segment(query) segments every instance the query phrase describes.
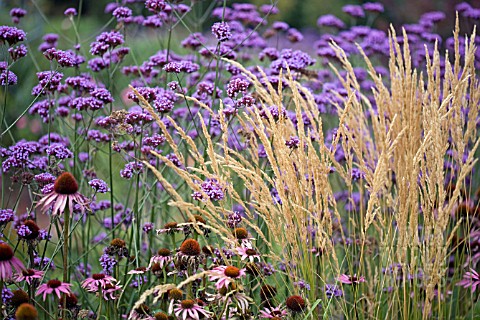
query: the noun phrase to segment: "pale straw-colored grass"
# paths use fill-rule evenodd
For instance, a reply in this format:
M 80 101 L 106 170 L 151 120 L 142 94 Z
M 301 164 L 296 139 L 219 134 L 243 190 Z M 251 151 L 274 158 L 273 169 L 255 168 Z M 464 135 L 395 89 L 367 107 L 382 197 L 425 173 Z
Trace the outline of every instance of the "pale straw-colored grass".
M 267 118 L 262 118 L 259 109 L 241 110 L 236 118 L 242 129 L 242 142 L 248 145 L 247 150 L 237 151 L 226 143 L 233 134 L 220 106 L 218 113 L 193 98 L 186 98 L 220 119 L 222 135 L 217 141 L 212 138 L 203 119 L 199 117 L 204 145 L 198 145 L 170 118 L 182 141 L 188 145 L 188 154 L 180 154 L 178 144 L 157 116 L 157 122 L 171 147 L 183 163 L 195 165 L 180 169 L 161 154 L 152 153 L 180 177 L 193 191 L 201 191 L 198 182 L 208 178 L 216 179 L 225 187 L 226 199 L 217 203 L 207 200 L 198 204 L 189 195 L 179 194 L 161 171 L 145 162 L 172 198 L 170 204 L 190 218 L 195 211 L 207 219 L 209 225 L 229 243 L 235 243 L 234 235 L 225 225 L 225 217 L 232 203 L 241 204 L 248 215 L 247 224 L 265 246 L 265 254 L 275 262 L 289 261 L 287 272 L 311 284 L 308 300 L 312 302 L 320 297 L 322 287 L 342 273 L 352 271 L 366 277 L 367 281 L 358 298 L 366 317 L 419 317 L 428 318 L 433 310 L 435 290 L 445 294 L 446 259 L 454 231 L 460 222 L 452 221 L 452 212 L 458 203 L 462 188 L 476 161 L 474 155 L 480 141 L 476 129 L 480 92 L 474 66 L 474 35 L 466 41 L 464 57 L 460 56 L 458 42 L 458 24 L 455 33 L 457 40 L 452 65 L 447 56 L 444 76 L 440 71 L 440 55 L 438 51 L 427 53 L 426 73 L 412 69 L 408 38 L 404 33 L 405 46 L 397 43 L 395 31 L 391 29 L 389 79 L 383 79 L 374 69 L 367 56 L 363 54 L 370 76 L 375 84 L 373 91 L 377 107 L 376 112 L 362 93 L 351 64 L 341 48 L 333 44 L 341 66 L 331 65 L 349 95 L 338 106 L 338 131 L 331 147 L 324 143 L 324 123 L 310 92 L 295 81 L 288 70 L 282 75 L 289 88 L 275 88 L 264 78 L 266 86 L 253 74 L 234 61 L 225 60 L 240 69 L 253 85 L 258 101 L 264 106 L 282 106 L 295 112 L 299 120 L 304 113 L 311 122 L 307 128 L 301 120 L 296 127 L 288 117 L 275 118 L 267 111 Z M 341 187 L 351 192 L 358 191 L 367 196 L 366 204 L 348 215 L 335 200 L 334 194 Z M 386 308 L 384 288 L 389 285 L 381 270 L 393 263 L 401 264 L 403 272 L 402 283 L 395 283 Z M 448 196 L 445 189 L 446 175 L 444 164 L 447 148 L 454 150 L 453 162 L 459 168 L 453 195 Z M 335 232 L 346 242 L 348 237 L 355 240 L 350 247 L 340 251 L 333 241 Z M 408 277 L 422 270 L 423 274 L 422 288 L 413 288 Z M 284 143 L 292 136 L 298 136 L 301 148 L 290 150 Z M 350 173 L 353 167 L 365 172 L 364 180 L 353 182 Z M 335 151 L 340 144 L 345 152 L 346 163 L 335 161 Z M 277 188 L 281 204 L 272 202 L 271 187 Z M 258 158 L 259 144 L 265 148 L 266 164 Z M 144 107 L 155 116 L 155 112 L 143 98 L 139 97 Z M 338 227 L 343 224 L 349 228 L 348 234 Z M 239 191 L 233 183 L 242 185 L 244 189 Z M 314 248 L 322 253 L 318 256 L 311 252 Z M 338 68 L 342 68 L 347 73 L 342 77 Z M 316 233 L 315 239 L 310 236 L 312 227 Z M 467 118 L 461 108 L 469 108 Z M 259 228 L 259 220 L 268 228 Z M 346 310 L 349 306 L 345 302 L 341 309 Z M 336 172 L 330 173 L 332 166 Z

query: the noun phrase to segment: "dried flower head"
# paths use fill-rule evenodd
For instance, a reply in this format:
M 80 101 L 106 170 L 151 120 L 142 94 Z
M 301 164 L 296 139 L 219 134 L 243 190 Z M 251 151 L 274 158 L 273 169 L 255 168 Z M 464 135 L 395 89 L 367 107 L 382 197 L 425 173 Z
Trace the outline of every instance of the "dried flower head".
M 287 308 L 291 311 L 294 312 L 300 312 L 304 310 L 306 305 L 305 300 L 301 297 L 297 295 L 293 295 L 287 298 L 285 303 Z
M 169 299 L 177 300 L 181 300 L 183 297 L 183 291 L 177 288 L 174 288 L 168 291 L 168 295 Z
M 241 240 L 247 239 L 248 237 L 248 232 L 245 228 L 241 228 L 241 227 L 239 228 L 235 228 L 233 231 L 234 236 L 238 239 Z
M 23 290 L 20 289 L 12 291 L 13 295 L 9 302 L 12 306 L 16 308 L 20 306 L 21 304 L 30 302 L 29 301 L 29 297 L 28 293 Z
M 38 312 L 34 306 L 28 303 L 22 303 L 17 309 L 15 313 L 15 319 L 20 320 L 38 320 Z
M 263 285 L 260 289 L 260 297 L 262 301 L 270 299 L 274 297 L 277 293 L 277 289 L 273 286 L 266 284 L 267 285 Z

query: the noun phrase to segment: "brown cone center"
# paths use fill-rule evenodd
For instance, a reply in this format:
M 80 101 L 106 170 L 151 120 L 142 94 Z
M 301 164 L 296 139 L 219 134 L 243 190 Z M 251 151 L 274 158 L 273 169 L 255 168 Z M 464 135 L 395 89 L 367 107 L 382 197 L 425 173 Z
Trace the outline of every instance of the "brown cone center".
M 60 281 L 56 279 L 52 279 L 54 280 L 49 280 L 47 283 L 48 287 L 52 288 L 54 288 L 52 289 L 57 288 L 61 286 L 61 281 Z
M 71 194 L 75 194 L 78 190 L 78 184 L 73 175 L 68 172 L 64 172 L 55 180 L 54 187 L 54 191 L 59 194 L 69 195 Z
M 188 299 L 181 301 L 181 305 L 183 309 L 189 309 L 193 308 L 195 303 L 194 300 Z
M 8 244 L 4 243 L 0 243 L 0 261 L 8 261 L 12 259 L 14 255 L 14 253 L 12 249 Z

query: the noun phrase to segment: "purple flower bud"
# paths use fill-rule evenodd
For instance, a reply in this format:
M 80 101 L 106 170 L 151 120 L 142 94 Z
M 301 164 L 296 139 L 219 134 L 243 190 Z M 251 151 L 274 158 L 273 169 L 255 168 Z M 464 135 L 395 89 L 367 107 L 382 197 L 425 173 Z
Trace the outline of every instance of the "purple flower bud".
M 364 179 L 365 177 L 365 173 L 361 170 L 357 168 L 352 168 L 351 173 L 351 177 L 353 181 L 358 181 L 356 180 Z
M 25 16 L 27 13 L 27 11 L 21 8 L 12 8 L 10 11 L 10 16 L 12 17 L 12 21 L 14 24 L 18 24 L 19 23 L 21 18 Z
M 28 50 L 26 46 L 22 44 L 16 47 L 10 47 L 8 50 L 9 53 L 13 61 L 16 61 L 23 57 L 27 55 Z
M 290 42 L 294 43 L 302 41 L 303 39 L 304 38 L 302 33 L 298 30 L 294 28 L 290 28 L 287 32 L 287 38 Z
M 34 260 L 34 266 L 41 270 L 43 270 L 47 268 L 47 267 L 51 270 L 55 270 L 56 268 L 55 264 L 54 263 L 50 258 L 46 257 L 45 256 L 42 260 L 42 257 L 35 257 Z
M 365 14 L 362 7 L 358 5 L 345 5 L 342 9 L 342 11 L 348 14 L 353 17 L 358 18 L 362 18 L 366 15 Z
M 227 226 L 232 229 L 236 228 L 241 222 L 242 221 L 242 217 L 240 213 L 236 211 L 234 211 L 234 212 L 228 215 Z
M 39 229 L 39 234 L 38 239 L 43 240 L 51 239 L 51 234 L 49 234 L 47 230 L 41 229 L 40 231 Z
M 285 31 L 289 29 L 289 25 L 285 22 L 281 21 L 276 21 L 272 24 L 272 28 L 277 31 Z
M 146 222 L 142 228 L 145 233 L 148 233 L 152 231 L 154 227 L 154 224 L 151 222 L 147 222 L 147 224 Z
M 375 12 L 379 13 L 384 12 L 384 8 L 383 4 L 376 2 L 367 2 L 362 5 L 364 10 L 366 11 Z
M 118 7 L 113 11 L 112 15 L 119 21 L 121 21 L 131 16 L 132 14 L 132 10 L 127 7 Z
M 114 274 L 113 273 L 113 269 L 117 264 L 117 262 L 115 258 L 111 257 L 107 254 L 103 254 L 100 258 L 99 260 L 105 274 L 110 275 Z
M 76 9 L 74 8 L 68 8 L 64 11 L 64 15 L 67 16 L 71 16 L 69 17 L 76 16 L 78 14 Z
M 181 42 L 182 46 L 186 48 L 196 49 L 206 42 L 206 40 L 201 33 L 193 33 L 191 34 Z
M 183 72 L 188 73 L 192 73 L 199 70 L 199 65 L 194 63 L 190 61 L 182 61 L 178 62 L 171 62 L 165 65 L 163 68 L 166 72 L 173 73 L 178 73 Z
M 12 8 L 10 11 L 10 16 L 13 17 L 21 18 L 25 16 L 27 13 L 27 11 L 21 8 Z

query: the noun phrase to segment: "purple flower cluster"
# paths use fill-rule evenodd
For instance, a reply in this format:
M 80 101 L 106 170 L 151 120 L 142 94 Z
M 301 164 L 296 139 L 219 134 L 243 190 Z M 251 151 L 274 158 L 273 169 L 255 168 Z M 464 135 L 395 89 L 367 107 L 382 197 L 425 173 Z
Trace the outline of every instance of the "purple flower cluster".
M 76 55 L 74 52 L 61 50 L 54 48 L 49 48 L 44 51 L 44 55 L 47 59 L 51 61 L 54 60 L 62 67 L 75 67 L 85 62 L 85 59 L 81 56 Z
M 19 42 L 26 40 L 26 35 L 24 31 L 15 27 L 5 26 L 0 26 L 0 43 L 7 43 L 11 46 L 16 44 Z
M 232 36 L 231 32 L 230 31 L 230 27 L 228 23 L 226 22 L 217 22 L 215 23 L 214 23 L 211 29 L 212 30 L 212 34 L 217 38 L 217 40 L 221 42 L 229 40 Z
M 215 201 L 219 201 L 225 198 L 224 189 L 223 185 L 217 180 L 215 179 L 208 179 L 208 180 L 202 183 L 201 186 L 201 190 L 203 191 L 196 191 L 192 194 L 192 198 L 199 201 L 206 201 L 206 198 L 204 198 L 204 193 L 210 200 Z
M 125 178 L 126 179 L 130 179 L 132 178 L 134 174 L 138 174 L 142 172 L 143 172 L 143 164 L 139 162 L 130 162 L 124 165 L 126 166 L 120 172 L 121 177 Z
M 90 49 L 90 53 L 93 55 L 102 56 L 110 50 L 124 43 L 124 38 L 121 33 L 114 31 L 109 32 L 104 32 L 97 36 L 96 41 L 91 44 Z
M 1 225 L 5 225 L 9 222 L 14 221 L 15 217 L 15 212 L 11 209 L 0 209 L 0 223 Z
M 106 193 L 110 191 L 106 182 L 100 179 L 93 179 L 88 182 L 89 186 L 91 186 L 93 190 L 97 193 Z
M 247 80 L 240 78 L 234 78 L 228 83 L 226 91 L 227 91 L 227 95 L 232 99 L 236 97 L 238 93 L 246 94 L 249 86 L 250 84 Z
M 16 24 L 20 23 L 20 19 L 24 17 L 27 13 L 28 12 L 24 9 L 20 8 L 12 8 L 9 13 L 12 18 L 12 22 L 15 24 Z
M 183 72 L 187 73 L 191 73 L 195 72 L 199 70 L 199 65 L 190 61 L 181 61 L 177 62 L 171 62 L 166 64 L 163 68 L 166 72 L 171 73 L 179 73 Z
M 52 156 L 57 159 L 63 160 L 64 159 L 73 157 L 73 152 L 69 150 L 66 146 L 60 143 L 53 143 L 46 148 L 46 151 L 47 155 Z

